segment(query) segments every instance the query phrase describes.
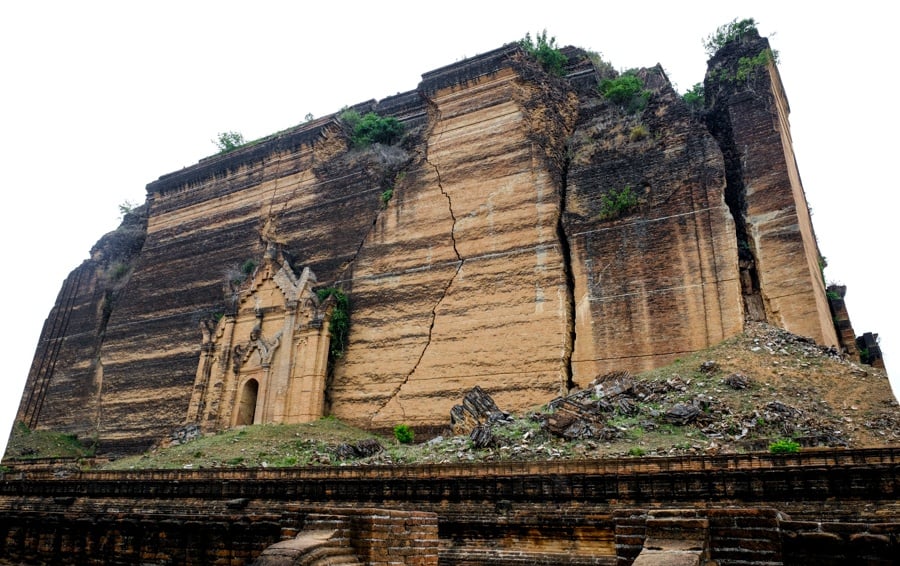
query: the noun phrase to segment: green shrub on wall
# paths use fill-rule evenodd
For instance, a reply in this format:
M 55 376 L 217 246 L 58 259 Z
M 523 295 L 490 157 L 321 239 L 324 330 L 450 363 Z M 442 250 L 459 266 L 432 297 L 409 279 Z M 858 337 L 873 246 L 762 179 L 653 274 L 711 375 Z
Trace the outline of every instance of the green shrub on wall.
M 603 220 L 610 220 L 618 218 L 624 215 L 638 205 L 638 197 L 627 184 L 620 192 L 613 188 L 607 193 L 601 196 L 600 209 L 600 218 Z
M 393 196 L 393 190 L 394 189 L 390 188 L 383 191 L 380 196 L 381 203 L 383 208 L 386 208 Z
M 549 73 L 559 76 L 565 75 L 565 66 L 568 62 L 568 58 L 564 55 L 556 45 L 555 36 L 548 39 L 546 28 L 533 39 L 530 35 L 530 33 L 526 33 L 525 38 L 518 42 L 524 51 L 536 59 L 541 66 Z
M 342 290 L 335 287 L 329 287 L 317 290 L 317 295 L 320 301 L 325 301 L 329 296 L 334 296 L 335 300 L 335 304 L 329 325 L 330 335 L 331 334 L 329 356 L 333 359 L 338 359 L 343 357 L 346 347 L 349 330 L 349 300 L 346 294 Z
M 683 100 L 691 109 L 698 110 L 703 108 L 705 104 L 705 96 L 704 85 L 701 83 L 696 83 L 695 85 L 686 91 L 682 97 Z
M 244 136 L 240 132 L 232 131 L 228 131 L 219 133 L 216 139 L 212 140 L 215 145 L 219 149 L 219 153 L 227 153 L 245 144 Z
M 354 147 L 366 147 L 374 143 L 379 143 L 387 145 L 391 145 L 399 141 L 403 131 L 403 126 L 395 117 L 382 117 L 372 111 L 361 116 L 356 110 L 348 109 L 340 113 L 340 118 L 351 130 L 350 138 Z
M 600 82 L 599 86 L 599 90 L 602 95 L 615 104 L 624 106 L 629 113 L 639 112 L 645 108 L 649 99 L 650 91 L 644 89 L 643 81 L 632 71 L 627 71 L 618 77 L 611 79 L 605 79 Z
M 769 451 L 774 454 L 780 454 L 797 453 L 800 449 L 800 445 L 792 439 L 780 439 L 769 445 Z
M 717 51 L 723 47 L 728 43 L 741 38 L 750 33 L 757 31 L 755 19 L 751 18 L 740 20 L 735 19 L 728 23 L 718 27 L 716 31 L 703 40 L 703 46 L 708 56 L 711 57 L 715 55 Z
M 735 80 L 739 82 L 743 82 L 750 78 L 756 69 L 767 66 L 770 62 L 773 63 L 777 62 L 777 52 L 770 49 L 764 49 L 753 57 L 741 57 L 738 62 L 738 68 L 735 74 Z

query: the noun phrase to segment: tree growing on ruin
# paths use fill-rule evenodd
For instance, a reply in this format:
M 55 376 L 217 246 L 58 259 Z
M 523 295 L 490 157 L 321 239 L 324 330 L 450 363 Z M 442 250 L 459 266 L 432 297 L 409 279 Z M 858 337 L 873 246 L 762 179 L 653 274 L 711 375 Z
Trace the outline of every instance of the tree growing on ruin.
M 533 39 L 528 32 L 519 43 L 523 50 L 536 59 L 541 66 L 549 73 L 559 76 L 564 74 L 564 67 L 568 63 L 568 59 L 560 50 L 556 44 L 555 36 L 548 39 L 546 28 Z
M 729 42 L 739 39 L 752 32 L 757 32 L 757 24 L 753 18 L 748 18 L 740 20 L 736 19 L 723 25 L 718 27 L 716 31 L 705 38 L 702 42 L 707 55 L 710 57 L 714 56 L 716 52 Z
M 219 153 L 227 153 L 245 144 L 244 136 L 240 132 L 232 131 L 227 131 L 225 132 L 220 132 L 212 142 L 219 149 Z

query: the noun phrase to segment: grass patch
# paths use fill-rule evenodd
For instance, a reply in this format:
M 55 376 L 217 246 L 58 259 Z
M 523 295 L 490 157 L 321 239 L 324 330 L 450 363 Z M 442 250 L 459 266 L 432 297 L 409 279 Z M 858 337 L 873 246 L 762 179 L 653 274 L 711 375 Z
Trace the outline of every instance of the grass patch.
M 649 134 L 649 130 L 643 124 L 639 124 L 633 127 L 630 132 L 629 138 L 632 142 L 639 141 L 645 139 Z
M 76 435 L 47 430 L 31 430 L 23 422 L 17 422 L 14 427 L 8 443 L 5 458 L 12 460 L 27 460 L 41 458 L 84 458 L 93 456 L 93 446 L 85 447 Z
M 872 420 L 874 424 L 855 428 L 852 447 L 884 446 L 886 434 L 900 434 L 891 424 L 877 424 L 874 416 L 895 414 L 871 384 L 853 376 L 851 364 L 815 353 L 817 347 L 800 340 L 789 340 L 785 332 L 754 324 L 747 332 L 701 352 L 681 354 L 674 364 L 634 376 L 635 393 L 632 399 L 637 414 L 605 409 L 595 429 L 605 435 L 566 441 L 541 428 L 541 419 L 527 414 L 492 424 L 493 440 L 484 448 L 475 448 L 468 435 L 415 440 L 419 443 L 402 444 L 388 430 L 382 435 L 358 429 L 331 418 L 298 425 L 254 425 L 202 437 L 188 443 L 104 465 L 106 469 L 155 468 L 266 467 L 429 464 L 620 457 L 641 455 L 649 457 L 691 454 L 740 453 L 752 450 L 768 450 L 773 439 L 788 439 L 779 444 L 787 454 L 802 437 L 804 445 L 821 432 L 840 436 L 838 429 L 845 429 L 846 402 L 858 406 L 859 422 Z M 679 402 L 697 402 L 704 413 L 688 425 L 666 423 L 665 413 Z M 338 456 L 337 446 L 373 439 L 383 447 L 383 451 L 367 457 Z M 776 399 L 803 412 L 797 416 L 782 417 L 769 405 Z M 736 371 L 752 379 L 748 387 L 734 390 L 726 380 Z M 700 371 L 706 360 L 717 363 L 715 370 Z
M 247 467 L 279 467 L 321 465 L 329 465 L 336 463 L 332 450 L 339 444 L 346 442 L 354 443 L 364 439 L 375 438 L 384 444 L 391 441 L 366 431 L 345 424 L 335 418 L 324 418 L 310 423 L 253 425 L 206 435 L 181 445 L 155 450 L 142 455 L 120 459 L 104 465 L 103 469 L 145 469 L 212 468 L 242 466 Z
M 769 451 L 773 454 L 788 454 L 800 452 L 800 444 L 791 439 L 779 439 L 769 445 Z

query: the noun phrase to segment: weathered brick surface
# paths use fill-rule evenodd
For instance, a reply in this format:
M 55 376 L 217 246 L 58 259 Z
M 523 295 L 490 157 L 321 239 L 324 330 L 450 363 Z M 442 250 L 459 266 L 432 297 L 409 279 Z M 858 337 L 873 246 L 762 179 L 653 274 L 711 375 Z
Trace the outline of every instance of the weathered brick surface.
M 371 565 L 403 564 L 421 566 L 436 566 L 438 558 L 437 517 L 433 513 L 394 511 L 381 520 L 399 528 L 389 528 L 385 537 L 370 537 L 366 535 L 374 523 L 369 516 L 380 511 L 373 509 L 341 509 L 324 515 L 312 507 L 308 513 L 289 513 L 285 515 L 261 514 L 256 508 L 240 514 L 222 514 L 221 506 L 200 500 L 185 500 L 178 502 L 158 502 L 173 509 L 160 515 L 160 507 L 152 504 L 130 505 L 128 512 L 111 512 L 117 503 L 107 502 L 106 510 L 74 509 L 65 514 L 7 509 L 0 516 L 0 558 L 13 561 L 70 564 L 98 563 L 111 564 L 136 564 L 157 561 L 173 564 L 248 563 L 261 554 L 266 547 L 288 538 L 291 533 L 331 526 L 337 531 L 334 541 Z
M 783 521 L 781 525 L 781 541 L 786 563 L 835 565 L 840 564 L 866 564 L 879 565 L 896 564 L 900 551 L 900 523 L 882 524 L 798 521 Z
M 643 119 L 653 135 L 644 141 L 624 136 L 638 119 L 595 95 L 593 69 L 573 80 L 547 77 L 510 46 L 425 75 L 418 91 L 359 106 L 401 118 L 411 129 L 395 168 L 376 152 L 350 151 L 338 120 L 325 118 L 160 179 L 148 187 L 149 217 L 126 221 L 127 237 L 112 236 L 67 280 L 43 333 L 19 414 L 29 425 L 99 437 L 101 452 L 137 452 L 185 420 L 200 353 L 199 323 L 230 307 L 223 293 L 222 270 L 264 254 L 265 238 L 313 269 L 322 284 L 341 284 L 351 293 L 353 329 L 330 394 L 334 414 L 371 427 L 394 422 L 400 414 L 413 423 L 444 423 L 448 408 L 473 384 L 483 385 L 508 410 L 528 407 L 603 369 L 655 366 L 738 332 L 748 313 L 830 344 L 833 334 L 817 267 L 818 255 L 790 147 L 785 98 L 774 66 L 754 75 L 752 89 L 720 80 L 740 57 L 768 44 L 754 37 L 712 62 L 710 134 L 683 105 L 659 68 L 641 71 L 653 94 Z M 39 563 L 47 555 L 82 561 L 245 564 L 268 545 L 319 524 L 370 564 L 514 564 L 630 564 L 640 553 L 652 528 L 666 524 L 708 532 L 711 558 L 721 565 L 868 561 L 879 565 L 896 549 L 897 525 L 865 522 L 900 519 L 896 450 L 617 461 L 506 463 L 366 469 L 173 471 L 77 473 L 61 481 L 39 472 L 0 482 L 1 557 Z M 601 217 L 602 197 L 627 186 L 639 192 L 640 203 L 620 218 Z M 739 244 L 749 249 L 756 266 L 748 289 L 740 288 Z M 114 259 L 128 264 L 124 280 L 110 278 Z M 396 192 L 386 207 L 379 196 L 389 184 Z M 805 520 L 794 525 L 773 507 Z
M 338 537 L 342 537 L 360 560 L 367 564 L 382 566 L 395 563 L 410 565 L 437 565 L 438 532 L 437 516 L 433 513 L 366 508 L 336 510 L 329 514 L 314 513 L 307 517 L 305 529 L 315 529 L 328 528 L 335 529 Z

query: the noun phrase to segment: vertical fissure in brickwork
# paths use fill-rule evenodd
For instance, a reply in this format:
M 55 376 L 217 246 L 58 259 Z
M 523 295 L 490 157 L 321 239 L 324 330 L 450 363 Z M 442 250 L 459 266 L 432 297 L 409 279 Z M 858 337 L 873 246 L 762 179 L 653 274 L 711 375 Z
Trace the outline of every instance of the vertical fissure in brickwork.
M 443 302 L 460 271 L 464 261 L 459 253 L 455 237 L 456 219 L 453 209 L 451 197 L 443 188 L 441 181 L 440 173 L 436 165 L 426 160 L 434 169 L 437 177 L 438 187 L 442 195 L 447 199 L 448 209 L 452 222 L 450 236 L 454 252 L 457 258 L 457 262 L 456 269 L 444 288 L 440 297 L 431 310 L 431 322 L 429 327 L 428 338 L 426 344 L 421 353 L 419 358 L 407 377 L 407 381 L 416 370 L 431 343 L 433 330 L 437 314 L 437 310 Z
M 388 208 L 388 203 L 383 203 L 376 212 L 369 227 L 357 246 L 353 254 L 340 268 L 337 272 L 334 283 L 335 285 L 339 285 L 347 281 L 353 281 L 352 270 L 366 243 L 372 234 L 377 228 L 378 222 L 382 215 Z M 384 173 L 383 177 L 389 174 L 396 180 L 400 173 L 406 173 L 408 169 L 408 163 L 398 169 Z M 390 186 L 393 191 L 396 191 L 396 182 Z M 382 178 L 382 184 L 384 184 L 384 180 Z
M 357 261 L 362 253 L 366 243 L 377 229 L 382 214 L 388 210 L 389 200 L 385 200 L 379 195 L 381 203 L 376 211 L 368 228 L 359 241 L 351 257 L 344 262 L 335 273 L 332 285 L 338 287 L 347 292 L 352 291 L 353 271 Z M 408 158 L 399 166 L 387 166 L 379 172 L 378 183 L 379 189 L 384 189 L 387 185 L 394 195 L 398 178 L 401 173 L 405 174 L 408 170 L 412 160 Z M 335 376 L 337 361 L 329 356 L 327 371 L 327 383 L 325 389 L 326 402 L 327 406 L 331 406 L 332 402 L 331 396 L 332 386 Z M 352 322 L 352 301 L 349 314 Z M 286 201 L 284 207 L 288 207 Z
M 569 163 L 569 159 L 565 158 L 560 171 L 559 210 L 556 231 L 563 259 L 563 267 L 566 291 L 566 335 L 563 356 L 563 370 L 565 375 L 564 394 L 576 387 L 573 377 L 572 360 L 576 337 L 575 283 L 574 278 L 570 245 L 565 231 L 564 220 L 566 212 L 567 194 L 567 178 Z
M 97 343 L 94 354 L 94 371 L 93 378 L 96 404 L 94 408 L 94 429 L 98 435 L 101 428 L 103 403 L 102 401 L 104 369 L 102 359 L 102 352 L 109 320 L 111 318 L 115 300 L 118 293 L 111 289 L 107 289 L 102 300 L 102 316 L 99 329 Z
M 707 126 L 723 153 L 726 177 L 725 200 L 734 222 L 737 241 L 739 269 L 745 319 L 749 321 L 765 321 L 766 317 L 757 268 L 755 243 L 750 236 L 746 220 L 746 188 L 743 180 L 741 156 L 734 142 L 731 124 L 724 109 L 714 108 L 708 118 Z
M 401 383 L 394 389 L 380 409 L 376 413 L 385 408 L 400 392 L 417 370 L 425 356 L 432 342 L 434 328 L 437 316 L 437 311 L 445 299 L 456 278 L 460 272 L 464 261 L 458 249 L 455 234 L 457 219 L 454 212 L 451 196 L 443 187 L 440 171 L 437 165 L 430 160 L 428 154 L 428 144 L 426 141 L 424 161 L 427 165 L 433 168 L 436 176 L 438 189 L 447 201 L 448 210 L 451 220 L 450 238 L 454 253 L 457 259 L 455 271 L 449 279 L 443 289 L 440 296 L 431 309 L 431 316 L 426 341 L 416 361 Z M 426 98 L 436 117 L 435 124 L 440 123 L 440 114 L 435 104 Z M 402 404 L 400 407 L 402 412 Z

